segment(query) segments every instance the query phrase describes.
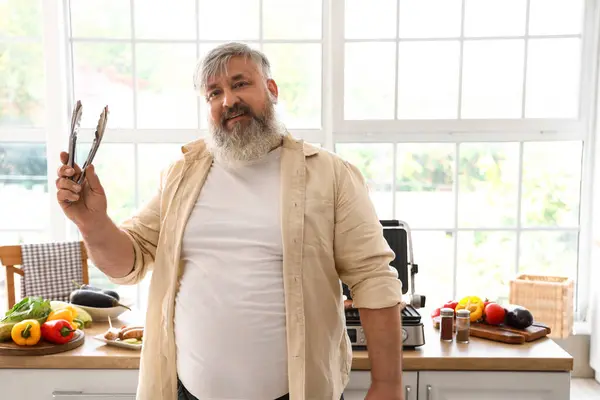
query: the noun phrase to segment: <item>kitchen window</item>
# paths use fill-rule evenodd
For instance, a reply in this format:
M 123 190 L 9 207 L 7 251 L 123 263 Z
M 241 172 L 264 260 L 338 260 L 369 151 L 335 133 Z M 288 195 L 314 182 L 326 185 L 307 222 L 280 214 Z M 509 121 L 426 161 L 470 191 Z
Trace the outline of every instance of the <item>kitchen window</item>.
M 80 142 L 90 144 L 101 107 L 109 105 L 109 126 L 95 162 L 108 194 L 110 215 L 119 223 L 153 195 L 160 170 L 179 154 L 180 145 L 207 133 L 206 110 L 203 100 L 193 91 L 192 78 L 196 60 L 221 42 L 238 39 L 268 54 L 281 95 L 277 111 L 294 135 L 336 152 L 356 164 L 364 174 L 380 219 L 396 218 L 408 222 L 413 230 L 415 258 L 420 267 L 416 288 L 434 304 L 476 289 L 481 295 L 506 299 L 508 278 L 519 272 L 561 273 L 577 280 L 577 310 L 583 317 L 587 305 L 589 266 L 592 154 L 589 144 L 593 136 L 593 109 L 599 29 L 593 16 L 600 6 L 598 0 L 302 0 L 177 1 L 107 0 L 50 2 L 8 0 L 0 3 L 0 16 L 0 47 L 0 78 L 11 83 L 8 90 L 0 89 L 0 106 L 19 98 L 19 106 L 0 109 L 0 202 L 14 194 L 28 200 L 10 203 L 11 215 L 27 215 L 15 223 L 0 225 L 0 242 L 78 239 L 77 230 L 63 218 L 53 196 L 57 154 L 66 147 L 68 117 L 75 101 L 81 99 L 84 109 Z M 125 296 L 145 308 L 148 279 L 139 286 L 120 288 Z M 17 173 L 14 166 L 7 174 L 6 161 L 47 165 Z M 93 265 L 89 276 L 94 284 L 112 286 Z M 29 203 L 46 204 L 32 212 Z M 226 17 L 228 29 L 221 28 Z

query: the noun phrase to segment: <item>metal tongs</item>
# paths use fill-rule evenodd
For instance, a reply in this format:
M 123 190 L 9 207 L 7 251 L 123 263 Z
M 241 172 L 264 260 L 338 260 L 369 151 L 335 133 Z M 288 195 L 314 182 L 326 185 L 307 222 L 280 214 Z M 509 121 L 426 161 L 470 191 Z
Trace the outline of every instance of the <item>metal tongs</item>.
M 81 173 L 76 183 L 80 185 L 82 184 L 85 178 L 86 168 L 92 163 L 103 137 L 107 122 L 108 110 L 108 106 L 105 106 L 101 112 L 95 132 L 95 137 L 87 158 L 81 168 Z M 69 139 L 69 154 L 68 165 L 72 168 L 74 168 L 76 156 L 77 135 L 79 130 L 82 114 L 82 106 L 81 101 L 78 100 L 72 114 L 71 125 L 71 129 Z M 76 176 L 69 178 L 74 181 Z

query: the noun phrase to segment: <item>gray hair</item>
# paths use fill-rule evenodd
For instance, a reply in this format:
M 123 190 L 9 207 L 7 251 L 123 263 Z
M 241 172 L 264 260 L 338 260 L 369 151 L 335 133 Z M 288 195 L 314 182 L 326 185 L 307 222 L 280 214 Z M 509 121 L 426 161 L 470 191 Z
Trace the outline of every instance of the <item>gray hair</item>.
M 194 75 L 194 89 L 204 91 L 207 85 L 208 79 L 213 76 L 217 75 L 226 71 L 227 65 L 231 58 L 236 57 L 244 57 L 254 62 L 260 69 L 265 78 L 271 78 L 271 68 L 270 63 L 265 55 L 261 51 L 253 49 L 249 46 L 242 43 L 232 42 L 218 46 L 210 51 L 197 65 Z

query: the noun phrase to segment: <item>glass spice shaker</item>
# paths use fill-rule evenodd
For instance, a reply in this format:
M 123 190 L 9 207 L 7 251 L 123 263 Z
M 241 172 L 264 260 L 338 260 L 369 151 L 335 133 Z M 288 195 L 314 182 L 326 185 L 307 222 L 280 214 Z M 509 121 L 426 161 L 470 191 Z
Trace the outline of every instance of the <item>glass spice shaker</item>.
M 442 341 L 451 342 L 453 339 L 454 315 L 454 310 L 451 308 L 442 308 L 440 311 L 440 340 Z
M 470 310 L 462 309 L 457 311 L 456 322 L 456 341 L 459 343 L 468 343 L 470 334 Z

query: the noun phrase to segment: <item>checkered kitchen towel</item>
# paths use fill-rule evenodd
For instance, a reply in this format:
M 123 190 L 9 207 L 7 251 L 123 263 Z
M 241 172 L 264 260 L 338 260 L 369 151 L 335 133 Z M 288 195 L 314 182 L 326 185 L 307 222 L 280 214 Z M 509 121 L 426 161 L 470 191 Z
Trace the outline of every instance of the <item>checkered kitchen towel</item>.
M 80 242 L 63 242 L 57 243 L 23 244 L 22 249 L 23 267 L 24 277 L 21 281 L 21 297 L 32 296 L 40 296 L 48 300 L 68 301 L 70 292 L 75 289 L 73 281 L 82 283 L 83 277 Z

